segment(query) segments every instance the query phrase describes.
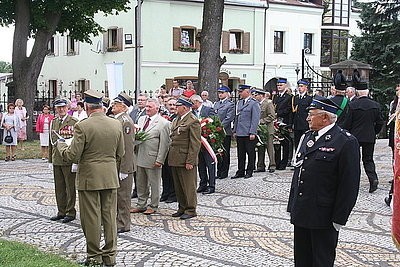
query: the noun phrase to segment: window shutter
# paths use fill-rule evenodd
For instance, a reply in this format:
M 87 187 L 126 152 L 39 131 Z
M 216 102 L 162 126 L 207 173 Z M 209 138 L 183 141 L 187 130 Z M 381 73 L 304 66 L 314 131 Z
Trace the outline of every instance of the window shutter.
M 200 39 L 197 37 L 201 35 L 201 29 L 197 29 L 195 32 L 195 47 L 197 52 L 201 51 L 200 50 Z
M 180 48 L 181 42 L 181 31 L 179 27 L 173 27 L 173 51 L 180 51 L 179 46 Z
M 84 84 L 84 89 L 85 91 L 90 90 L 90 80 L 85 80 L 84 82 L 85 86 Z
M 250 53 L 250 32 L 244 32 L 243 35 L 243 53 L 248 54 Z
M 103 52 L 107 52 L 108 46 L 108 32 L 109 31 L 103 33 L 103 45 L 102 49 L 103 47 Z
M 222 53 L 228 53 L 229 51 L 229 34 L 231 34 L 227 31 L 223 31 L 222 34 Z
M 173 79 L 166 79 L 165 82 L 167 93 L 169 93 L 169 90 L 172 88 L 173 84 Z
M 123 28 L 118 28 L 117 31 L 117 49 L 118 51 L 122 51 L 123 49 Z

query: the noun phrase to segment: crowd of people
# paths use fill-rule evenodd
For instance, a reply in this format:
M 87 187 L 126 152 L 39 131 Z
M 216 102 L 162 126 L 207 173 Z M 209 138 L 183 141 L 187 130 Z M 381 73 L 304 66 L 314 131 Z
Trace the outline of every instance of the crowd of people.
M 49 114 L 50 106 L 45 106 L 37 121 L 36 129 L 40 136 L 43 160 L 48 158 L 54 176 L 57 213 L 51 220 L 67 223 L 76 219 L 76 190 L 79 198 L 81 224 L 87 241 L 87 258 L 83 264 L 102 263 L 107 266 L 115 265 L 117 234 L 130 231 L 130 213 L 140 213 L 148 215 L 158 212 L 160 201 L 179 203 L 177 209 L 171 216 L 186 220 L 197 216 L 197 192 L 206 195 L 216 193 L 216 180 L 227 178 L 230 168 L 230 153 L 232 140 L 236 140 L 238 161 L 236 173 L 230 179 L 251 178 L 254 172 L 274 172 L 289 168 L 294 171 L 288 204 L 295 235 L 294 240 L 296 266 L 333 266 L 339 230 L 347 221 L 358 195 L 361 167 L 353 163 L 362 161 L 370 184 L 369 193 L 376 191 L 379 183 L 373 159 L 375 139 L 384 124 L 379 104 L 370 98 L 367 84 L 360 82 L 349 88 L 345 83 L 335 84 L 330 97 L 326 98 L 317 92 L 311 96 L 308 80 L 298 80 L 296 88 L 292 93 L 285 78 L 278 78 L 276 90 L 271 93 L 262 89 L 243 84 L 238 87 L 239 98 L 235 104 L 231 96 L 232 90 L 224 84 L 215 90 L 219 99 L 213 103 L 208 99 L 210 92 L 204 91 L 198 94 L 189 80 L 183 89 L 175 79 L 169 91 L 162 85 L 157 96 L 151 99 L 145 94 L 138 94 L 136 106 L 131 97 L 122 91 L 115 99 L 109 100 L 95 90 L 84 91 L 84 99 L 77 93 L 72 101 L 61 98 L 54 101 L 55 117 Z M 8 111 L 2 118 L 1 124 L 5 131 L 10 132 L 14 142 L 7 146 L 7 160 L 15 160 L 15 150 L 17 139 L 24 137 L 19 132 L 27 118 L 26 111 L 13 111 L 21 105 L 19 101 L 18 105 L 9 104 Z M 222 151 L 213 151 L 202 133 L 201 118 L 219 118 L 224 132 Z M 104 231 L 105 245 L 100 247 L 101 227 Z M 136 204 L 131 205 L 131 198 L 137 198 Z

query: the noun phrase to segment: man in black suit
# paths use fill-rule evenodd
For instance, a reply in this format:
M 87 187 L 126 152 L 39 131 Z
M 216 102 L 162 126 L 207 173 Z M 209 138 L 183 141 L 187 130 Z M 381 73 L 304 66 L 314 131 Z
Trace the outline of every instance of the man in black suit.
M 295 155 L 294 162 L 295 169 L 292 181 L 288 206 L 291 218 L 291 222 L 294 226 L 294 252 L 295 266 L 333 266 L 334 264 L 339 231 L 341 227 L 345 225 L 354 206 L 358 195 L 360 176 L 360 167 L 358 163 L 360 159 L 359 145 L 355 137 L 335 124 L 338 107 L 329 99 L 317 96 L 311 103 L 307 119 L 310 129 L 302 138 Z
M 235 107 L 234 103 L 230 99 L 230 95 L 231 89 L 225 86 L 221 86 L 218 90 L 218 94 L 219 100 L 214 103 L 214 109 L 222 124 L 224 128 L 226 134 L 223 141 L 223 145 L 224 151 L 221 155 L 217 155 L 218 159 L 217 168 L 217 175 L 216 179 L 223 179 L 228 177 L 229 168 L 230 164 L 230 154 L 232 133 L 232 123 L 235 117 Z
M 293 117 L 292 110 L 292 96 L 287 93 L 287 78 L 279 78 L 277 82 L 277 87 L 278 93 L 273 97 L 273 101 L 275 108 L 277 120 L 287 125 L 288 129 L 292 124 Z M 284 138 L 279 145 L 275 146 L 275 159 L 277 170 L 285 170 L 287 165 L 289 161 L 290 147 L 290 139 Z
M 216 165 L 215 160 L 211 157 L 210 153 L 209 153 L 202 144 L 199 154 L 198 163 L 198 169 L 200 180 L 200 184 L 196 192 L 206 194 L 211 194 L 215 192 Z M 210 107 L 202 105 L 203 99 L 198 95 L 193 95 L 190 99 L 193 103 L 192 107 L 192 111 L 195 116 L 199 118 L 208 118 L 216 115 L 214 109 Z
M 309 128 L 307 120 L 308 112 L 307 108 L 312 103 L 312 97 L 307 94 L 308 90 L 309 83 L 306 79 L 301 79 L 297 82 L 298 88 L 298 94 L 293 97 L 292 105 L 293 117 L 293 121 L 294 139 L 295 149 L 297 149 L 301 137 Z
M 345 124 L 345 128 L 351 132 L 357 139 L 362 149 L 362 159 L 365 171 L 368 177 L 370 185 L 369 192 L 371 193 L 377 190 L 379 182 L 373 159 L 375 140 L 376 142 L 376 136 L 382 128 L 384 122 L 381 113 L 380 105 L 368 97 L 369 91 L 366 83 L 358 83 L 357 86 L 358 99 L 349 104 L 349 112 Z

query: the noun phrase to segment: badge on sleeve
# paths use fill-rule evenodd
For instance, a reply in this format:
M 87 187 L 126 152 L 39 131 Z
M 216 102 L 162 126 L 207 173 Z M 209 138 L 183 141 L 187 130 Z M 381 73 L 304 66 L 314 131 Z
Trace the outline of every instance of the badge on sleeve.
M 126 134 L 130 134 L 132 131 L 131 127 L 129 126 L 125 126 L 124 131 Z

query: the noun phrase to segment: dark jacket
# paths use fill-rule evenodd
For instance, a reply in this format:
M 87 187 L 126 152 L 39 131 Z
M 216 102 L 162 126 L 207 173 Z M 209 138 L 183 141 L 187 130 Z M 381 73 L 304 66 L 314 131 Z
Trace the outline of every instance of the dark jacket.
M 284 93 L 281 97 L 278 92 L 273 98 L 273 102 L 277 116 L 277 119 L 282 121 L 282 122 L 287 124 L 291 126 L 293 118 L 292 115 L 292 96 L 286 93 Z
M 313 146 L 307 150 L 307 144 L 312 132 L 307 132 L 295 156 L 295 163 L 299 163 L 303 160 L 302 164 L 296 164 L 291 186 L 288 207 L 291 217 L 291 223 L 297 226 L 310 229 L 325 229 L 332 228 L 332 222 L 345 225 L 354 206 L 358 195 L 360 176 L 360 158 L 359 145 L 355 137 L 336 125 L 317 140 Z
M 312 101 L 312 97 L 308 95 L 304 95 L 304 97 L 300 98 L 300 95 L 296 95 L 293 99 L 293 106 L 292 108 L 294 113 L 293 114 L 293 129 L 296 130 L 308 130 L 309 128 L 308 122 L 306 121 L 308 114 L 307 106 L 308 107 L 309 107 Z
M 358 142 L 363 143 L 375 143 L 376 139 L 376 135 L 380 132 L 384 123 L 381 113 L 380 105 L 376 102 L 366 96 L 362 96 L 355 101 L 349 103 L 349 112 L 346 119 L 344 127 L 348 130 L 357 138 Z

